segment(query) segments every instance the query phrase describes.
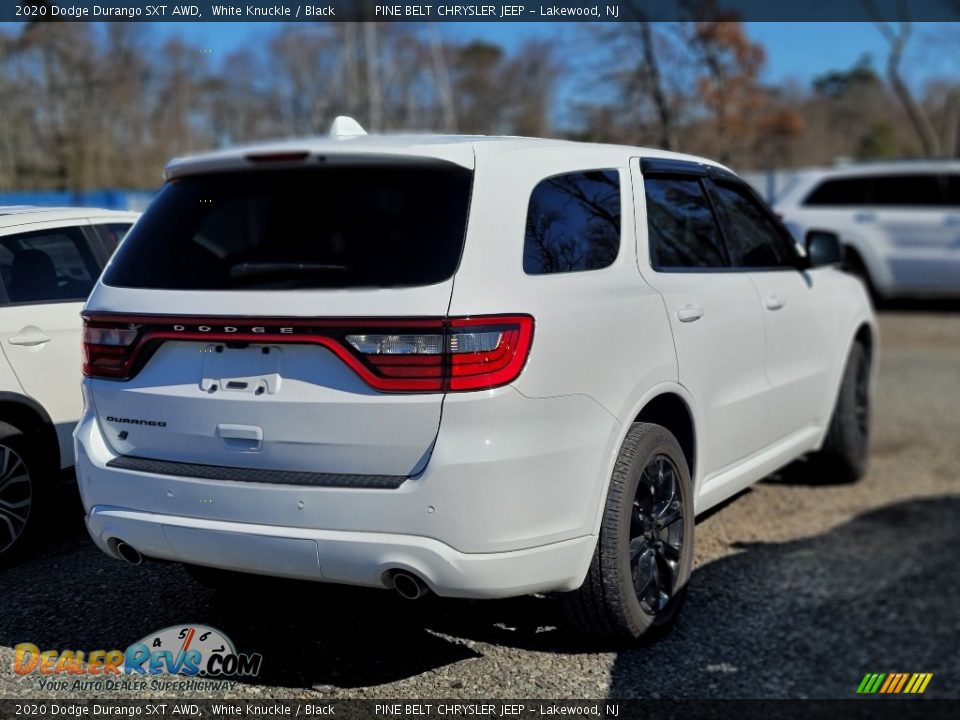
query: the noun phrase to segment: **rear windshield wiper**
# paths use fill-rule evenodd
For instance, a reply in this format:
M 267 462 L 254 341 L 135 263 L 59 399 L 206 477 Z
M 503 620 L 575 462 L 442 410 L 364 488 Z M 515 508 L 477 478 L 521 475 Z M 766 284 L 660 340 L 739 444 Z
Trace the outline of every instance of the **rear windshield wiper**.
M 233 265 L 230 269 L 230 278 L 244 278 L 285 273 L 339 273 L 348 272 L 352 267 L 342 264 L 302 263 L 290 262 L 244 262 Z

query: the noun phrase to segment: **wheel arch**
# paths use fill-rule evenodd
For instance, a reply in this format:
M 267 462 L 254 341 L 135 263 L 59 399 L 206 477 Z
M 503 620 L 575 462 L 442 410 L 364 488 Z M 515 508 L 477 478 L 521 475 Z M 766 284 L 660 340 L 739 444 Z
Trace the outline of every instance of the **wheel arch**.
M 677 393 L 669 390 L 661 393 L 648 400 L 636 415 L 633 422 L 643 422 L 661 425 L 671 432 L 677 440 L 686 459 L 691 479 L 696 478 L 696 463 L 697 459 L 696 444 L 697 438 L 695 421 L 691 410 L 686 400 Z
M 594 533 L 598 534 L 610 487 L 610 479 L 630 428 L 636 422 L 645 422 L 663 425 L 677 438 L 689 468 L 694 501 L 699 491 L 697 463 L 699 456 L 698 416 L 694 399 L 684 387 L 675 381 L 665 381 L 646 388 L 644 392 L 634 395 L 619 416 L 620 424 L 619 431 L 611 441 L 605 466 L 601 471 L 598 481 L 602 489 L 597 496 L 597 504 L 592 508 Z
M 48 414 L 38 402 L 27 396 L 15 392 L 0 391 L 0 422 L 4 422 L 16 427 L 41 448 L 41 456 L 48 465 L 48 471 L 59 472 L 60 467 L 60 450 L 55 427 Z

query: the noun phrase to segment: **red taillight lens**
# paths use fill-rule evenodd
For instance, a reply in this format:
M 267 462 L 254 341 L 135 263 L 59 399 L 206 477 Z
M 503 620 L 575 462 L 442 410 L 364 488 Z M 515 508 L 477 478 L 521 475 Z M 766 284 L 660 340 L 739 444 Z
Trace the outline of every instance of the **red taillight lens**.
M 532 343 L 534 320 L 526 315 L 439 319 L 386 319 L 342 320 L 272 319 L 252 322 L 248 320 L 153 317 L 85 316 L 83 373 L 91 378 L 128 379 L 160 343 L 171 340 L 246 343 L 319 344 L 333 352 L 373 388 L 385 392 L 434 392 L 488 389 L 511 383 L 522 371 Z
M 83 338 L 83 358 L 82 371 L 84 375 L 92 377 L 125 378 L 129 376 L 130 363 L 135 350 L 138 331 L 136 325 L 126 325 L 108 322 L 92 322 L 85 319 Z
M 533 335 L 533 319 L 528 316 L 491 316 L 468 318 L 456 318 L 444 321 L 437 332 L 424 331 L 403 334 L 385 333 L 347 334 L 344 339 L 380 377 L 368 382 L 380 390 L 435 390 L 460 391 L 486 389 L 508 384 L 518 377 L 525 363 Z
M 453 391 L 475 390 L 496 387 L 510 383 L 518 377 L 527 359 L 533 337 L 533 319 L 527 315 L 499 318 L 468 318 L 451 320 L 448 350 L 451 358 L 451 366 L 447 389 Z

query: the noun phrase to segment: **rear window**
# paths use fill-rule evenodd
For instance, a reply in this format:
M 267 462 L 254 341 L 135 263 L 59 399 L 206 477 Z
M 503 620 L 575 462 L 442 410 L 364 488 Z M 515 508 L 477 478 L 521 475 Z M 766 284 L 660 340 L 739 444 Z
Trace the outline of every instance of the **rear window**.
M 450 278 L 456 270 L 463 247 L 473 173 L 449 163 L 401 166 L 334 167 L 276 171 L 254 171 L 190 176 L 168 182 L 120 247 L 103 279 L 107 285 L 136 288 L 205 290 L 388 287 L 430 285 Z

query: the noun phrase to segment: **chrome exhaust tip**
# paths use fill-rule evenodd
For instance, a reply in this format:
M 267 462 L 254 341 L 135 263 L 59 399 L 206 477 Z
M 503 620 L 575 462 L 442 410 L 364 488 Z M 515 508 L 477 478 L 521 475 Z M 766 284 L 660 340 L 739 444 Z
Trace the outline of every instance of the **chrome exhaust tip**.
M 410 600 L 417 600 L 430 592 L 428 586 L 418 577 L 405 571 L 396 571 L 392 577 L 393 588 L 404 598 Z
M 134 548 L 128 544 L 122 541 L 118 541 L 115 546 L 116 553 L 126 562 L 133 565 L 141 565 L 143 561 L 143 556 Z

